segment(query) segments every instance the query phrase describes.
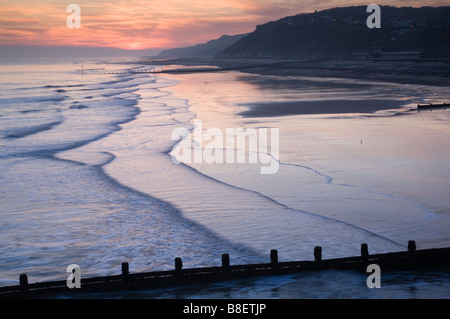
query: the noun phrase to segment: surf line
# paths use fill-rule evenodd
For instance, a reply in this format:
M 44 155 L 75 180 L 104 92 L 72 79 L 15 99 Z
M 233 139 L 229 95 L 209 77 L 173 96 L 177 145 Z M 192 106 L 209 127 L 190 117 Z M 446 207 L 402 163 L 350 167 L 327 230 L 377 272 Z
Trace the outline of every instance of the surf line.
M 407 246 L 394 240 L 366 229 L 350 223 L 340 220 L 307 211 L 294 208 L 269 196 L 257 191 L 245 188 L 228 183 L 214 177 L 208 175 L 200 171 L 192 166 L 185 163 L 179 163 L 183 166 L 206 178 L 221 184 L 238 190 L 256 194 L 256 195 L 284 208 L 295 212 L 307 215 L 316 217 L 324 220 L 334 222 L 338 224 L 345 225 L 351 227 L 364 233 L 369 234 L 377 238 L 379 238 L 403 248 Z M 170 151 L 162 152 L 171 158 Z
M 397 199 L 411 204 L 417 206 L 421 210 L 425 212 L 430 216 L 437 216 L 433 210 L 427 208 L 422 204 L 418 201 L 413 199 L 407 198 L 397 195 L 386 193 L 374 191 L 366 187 L 351 184 L 339 183 L 334 182 L 334 178 L 330 176 L 324 174 L 313 168 L 303 165 L 290 163 L 286 163 L 280 162 L 280 165 L 297 167 L 302 168 L 309 170 L 322 177 L 326 179 L 326 184 L 332 184 L 330 185 L 359 189 L 372 194 L 393 199 Z
M 260 174 L 274 174 L 278 172 L 279 166 L 279 148 L 279 128 L 270 128 L 270 139 L 268 135 L 269 128 L 251 128 L 243 129 L 242 127 L 225 129 L 225 135 L 219 128 L 211 127 L 204 131 L 202 125 L 202 120 L 194 120 L 194 129 L 192 133 L 189 129 L 183 127 L 174 129 L 171 135 L 171 140 L 179 140 L 170 153 L 172 161 L 176 164 L 183 163 L 205 163 L 209 164 L 216 163 L 246 163 L 247 159 L 249 163 L 261 163 Z M 204 140 L 211 141 L 203 148 Z M 270 156 L 267 156 L 270 143 Z M 246 150 L 248 145 L 248 152 L 239 150 Z

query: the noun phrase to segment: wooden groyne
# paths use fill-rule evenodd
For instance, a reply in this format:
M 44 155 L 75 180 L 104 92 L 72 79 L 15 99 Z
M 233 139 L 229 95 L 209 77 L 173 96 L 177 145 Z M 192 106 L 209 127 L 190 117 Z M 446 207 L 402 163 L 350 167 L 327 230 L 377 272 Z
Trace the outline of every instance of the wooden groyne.
M 174 270 L 137 273 L 130 273 L 128 263 L 122 263 L 122 272 L 118 275 L 87 278 L 81 278 L 81 287 L 69 289 L 66 280 L 32 283 L 28 283 L 27 274 L 20 274 L 19 285 L 0 287 L 0 298 L 28 298 L 43 297 L 50 295 L 90 292 L 104 292 L 171 287 L 244 278 L 263 276 L 273 276 L 296 273 L 306 271 L 335 270 L 352 270 L 366 272 L 367 266 L 371 264 L 377 264 L 382 271 L 395 270 L 406 270 L 437 269 L 450 267 L 450 248 L 442 248 L 418 250 L 414 241 L 409 241 L 407 251 L 378 254 L 370 255 L 367 244 L 361 244 L 361 255 L 353 257 L 328 259 L 322 259 L 322 248 L 318 245 L 313 250 L 314 260 L 304 261 L 278 262 L 278 253 L 275 249 L 270 251 L 270 262 L 261 264 L 231 265 L 229 255 L 222 254 L 222 266 L 184 269 L 181 257 L 175 258 L 175 266 Z
M 417 110 L 424 110 L 429 109 L 442 108 L 446 108 L 450 106 L 450 104 L 444 103 L 440 103 L 442 104 L 426 104 L 422 105 L 418 104 L 417 106 Z

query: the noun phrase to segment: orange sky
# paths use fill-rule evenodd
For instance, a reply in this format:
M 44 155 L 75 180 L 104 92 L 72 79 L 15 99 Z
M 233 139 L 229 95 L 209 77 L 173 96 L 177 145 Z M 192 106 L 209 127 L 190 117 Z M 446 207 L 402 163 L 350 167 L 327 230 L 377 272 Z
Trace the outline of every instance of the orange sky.
M 334 7 L 352 5 L 367 5 L 374 2 L 381 5 L 412 6 L 431 5 L 435 6 L 448 5 L 449 0 L 419 1 L 391 0 L 367 2 L 356 0 L 223 0 L 218 1 L 210 0 L 105 0 L 92 1 L 80 0 L 22 0 L 18 3 L 10 0 L 0 0 L 0 45 L 66 45 L 112 47 L 127 49 L 138 49 L 180 47 L 208 41 L 224 34 L 236 34 L 254 31 L 255 25 L 278 19 L 289 15 Z M 65 11 L 70 3 L 78 4 L 81 9 L 81 28 L 68 29 L 66 19 L 70 14 Z

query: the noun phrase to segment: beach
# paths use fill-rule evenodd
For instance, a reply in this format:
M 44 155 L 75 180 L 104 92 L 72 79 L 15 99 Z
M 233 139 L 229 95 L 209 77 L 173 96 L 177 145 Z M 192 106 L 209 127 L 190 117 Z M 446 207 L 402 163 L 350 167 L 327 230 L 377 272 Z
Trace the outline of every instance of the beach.
M 408 240 L 415 240 L 419 248 L 449 247 L 450 204 L 446 190 L 450 187 L 448 109 L 417 112 L 416 104 L 449 102 L 450 98 L 446 85 L 427 83 L 386 82 L 381 76 L 374 79 L 349 70 L 341 77 L 312 72 L 301 74 L 271 69 L 228 70 L 219 72 L 145 73 L 164 68 L 179 68 L 182 63 L 164 66 L 136 61 L 86 62 L 83 76 L 78 66 L 65 61 L 58 65 L 36 64 L 30 77 L 24 80 L 21 67 L 11 65 L 1 74 L 5 89 L 1 117 L 2 125 L 2 210 L 1 223 L 2 249 L 1 285 L 14 284 L 20 273 L 28 273 L 31 281 L 65 279 L 65 266 L 77 263 L 86 276 L 118 274 L 121 262 L 128 261 L 132 272 L 172 269 L 174 257 L 182 257 L 185 267 L 219 266 L 221 253 L 229 253 L 231 264 L 267 262 L 270 249 L 278 249 L 280 261 L 313 260 L 313 246 L 322 246 L 324 259 L 359 255 L 361 243 L 367 243 L 371 254 L 405 250 Z M 213 128 L 222 133 L 231 128 L 279 130 L 279 155 L 258 151 L 258 163 L 177 163 L 172 160 L 180 142 L 171 138 L 174 130 L 183 129 L 193 132 L 195 121 L 200 121 L 204 131 Z M 334 283 L 327 274 L 300 282 L 311 287 L 304 291 L 298 288 L 299 277 L 238 283 L 236 295 L 219 285 L 209 290 L 215 298 L 230 296 L 259 298 L 272 297 L 343 297 L 345 291 L 355 297 L 368 297 L 364 279 L 359 287 L 352 287 L 362 276 L 338 273 Z M 270 155 L 279 167 L 273 174 L 261 174 L 262 160 Z M 395 284 L 397 275 L 393 275 L 392 290 L 386 289 L 382 295 L 389 298 L 402 290 L 402 296 L 410 296 L 407 288 Z M 449 277 L 437 272 L 432 279 L 440 281 L 434 296 L 441 296 Z M 140 297 L 174 296 L 175 292 L 150 292 Z M 332 290 L 314 291 L 312 284 L 318 281 Z M 427 284 L 422 292 L 433 296 L 433 286 Z M 193 290 L 184 290 L 180 296 L 198 296 Z M 280 294 L 267 294 L 277 287 L 283 287 Z M 247 144 L 241 151 L 249 156 Z M 197 141 L 204 152 L 207 145 Z
M 444 231 L 448 226 L 448 202 L 444 191 L 448 182 L 448 169 L 446 163 L 448 146 L 443 135 L 448 115 L 444 110 L 425 113 L 412 110 L 416 104 L 431 101 L 429 97 L 438 97 L 439 101 L 447 99 L 442 87 L 397 84 L 338 78 L 316 78 L 233 73 L 206 75 L 201 74 L 177 75 L 183 81 L 171 89 L 180 96 L 187 97 L 192 104 L 191 109 L 203 123 L 203 127 L 220 127 L 224 129 L 229 126 L 258 127 L 280 127 L 280 171 L 270 176 L 261 176 L 256 165 L 247 164 L 248 170 L 238 165 L 215 165 L 189 164 L 197 170 L 233 186 L 251 190 L 295 210 L 315 214 L 367 230 L 401 245 L 413 234 L 422 247 L 433 247 L 439 242 L 444 246 L 449 244 Z M 362 97 L 366 97 L 367 104 L 358 110 L 352 107 L 362 104 Z M 441 229 L 439 239 L 434 239 L 437 229 Z M 274 228 L 284 229 L 281 224 Z M 309 106 L 305 112 L 303 105 Z

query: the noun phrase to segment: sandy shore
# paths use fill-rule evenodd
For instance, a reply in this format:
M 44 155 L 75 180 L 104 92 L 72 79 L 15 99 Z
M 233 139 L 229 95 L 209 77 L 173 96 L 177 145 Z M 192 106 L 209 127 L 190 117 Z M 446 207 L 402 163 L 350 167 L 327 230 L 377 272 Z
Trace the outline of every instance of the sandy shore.
M 176 73 L 180 69 L 180 73 L 219 72 L 232 70 L 242 72 L 242 78 L 251 85 L 255 85 L 264 91 L 274 91 L 292 89 L 298 92 L 305 92 L 318 89 L 325 91 L 329 90 L 356 91 L 363 92 L 367 89 L 372 90 L 377 84 L 386 85 L 385 83 L 419 85 L 442 86 L 450 86 L 450 64 L 431 62 L 419 63 L 415 62 L 363 61 L 312 61 L 256 59 L 212 59 L 182 58 L 178 59 L 156 60 L 149 59 L 140 61 L 144 64 L 160 65 L 163 72 Z M 304 114 L 372 113 L 382 110 L 407 108 L 417 104 L 417 99 L 409 100 L 399 96 L 398 100 L 390 98 L 383 98 L 368 96 L 343 96 L 326 99 L 322 96 L 310 99 L 305 98 L 282 101 L 276 99 L 259 102 L 238 104 L 249 109 L 238 114 L 245 117 L 265 117 Z M 266 76 L 262 78 L 248 76 L 249 74 Z M 214 67 L 214 69 L 200 69 L 205 66 Z M 446 103 L 450 101 L 442 100 L 435 103 Z M 344 81 L 328 81 L 336 78 Z
M 218 67 L 217 72 L 221 69 L 230 70 L 245 70 L 245 72 L 264 75 L 301 76 L 351 78 L 356 79 L 407 84 L 416 84 L 446 86 L 450 86 L 450 63 L 434 62 L 419 62 L 366 61 L 346 60 L 327 61 L 295 60 L 252 59 L 187 58 L 169 59 L 162 60 L 158 59 L 146 58 L 139 62 L 143 64 L 147 64 L 165 66 L 211 66 Z
M 217 128 L 224 132 L 229 128 L 280 128 L 280 166 L 278 172 L 269 176 L 259 174 L 261 164 L 215 164 L 203 163 L 191 164 L 194 169 L 227 185 L 234 185 L 240 190 L 251 190 L 239 201 L 238 193 L 224 196 L 227 187 L 213 192 L 212 197 L 196 196 L 203 199 L 207 197 L 208 213 L 200 216 L 201 222 L 225 236 L 264 250 L 267 245 L 273 247 L 276 240 L 280 240 L 278 248 L 285 256 L 293 254 L 310 255 L 309 247 L 323 241 L 328 254 L 346 248 L 336 237 L 351 238 L 356 243 L 362 240 L 353 230 L 331 233 L 319 223 L 312 226 L 301 219 L 304 212 L 353 225 L 402 244 L 413 238 L 422 248 L 448 244 L 448 196 L 444 193 L 448 186 L 448 146 L 445 138 L 448 112 L 408 112 L 408 116 L 361 116 L 353 113 L 369 113 L 382 109 L 395 109 L 401 106 L 412 107 L 424 101 L 438 103 L 437 99 L 450 97 L 445 86 L 410 85 L 362 80 L 356 76 L 347 78 L 293 75 L 289 76 L 261 75 L 249 69 L 244 71 L 209 72 L 166 74 L 160 76 L 178 80 L 178 84 L 168 89 L 175 96 L 188 100 L 189 108 L 202 123 L 203 129 Z M 338 113 L 351 112 L 343 116 L 302 116 L 298 114 Z M 253 197 L 255 193 L 273 201 L 261 201 Z M 376 240 L 369 246 L 378 248 L 385 244 Z M 181 200 L 178 195 L 175 199 L 182 206 L 191 199 Z M 215 184 L 208 184 L 204 191 L 209 193 Z M 353 253 L 340 251 L 341 257 Z M 231 214 L 231 205 L 237 214 Z M 287 212 L 286 207 L 297 210 Z M 219 203 L 224 198 L 227 205 Z M 422 187 L 425 180 L 428 187 Z

